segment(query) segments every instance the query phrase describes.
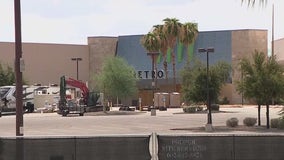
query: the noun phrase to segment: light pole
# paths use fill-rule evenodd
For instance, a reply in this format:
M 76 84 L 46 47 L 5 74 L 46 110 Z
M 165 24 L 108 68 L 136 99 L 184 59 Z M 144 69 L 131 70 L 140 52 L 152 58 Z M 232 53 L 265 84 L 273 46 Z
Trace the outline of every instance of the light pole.
M 75 57 L 77 58 L 71 58 L 72 61 L 76 61 L 77 77 L 77 80 L 79 80 L 79 61 L 82 61 L 82 58 Z
M 207 74 L 206 83 L 207 99 L 207 103 L 208 115 L 208 119 L 207 124 L 212 125 L 212 119 L 211 108 L 210 101 L 209 86 L 209 57 L 208 55 L 211 51 L 212 53 L 214 52 L 214 48 L 210 47 L 211 48 L 199 48 L 198 51 L 200 53 L 204 53 L 204 51 L 207 55 L 207 64 L 206 68 Z
M 156 86 L 157 73 L 156 64 L 155 66 L 156 56 L 160 55 L 159 54 L 159 52 L 148 52 L 147 55 L 150 56 L 151 56 L 152 62 L 152 75 L 151 73 L 152 77 L 152 90 L 153 98 L 152 96 L 153 100 L 153 108 L 154 106 L 154 90 Z

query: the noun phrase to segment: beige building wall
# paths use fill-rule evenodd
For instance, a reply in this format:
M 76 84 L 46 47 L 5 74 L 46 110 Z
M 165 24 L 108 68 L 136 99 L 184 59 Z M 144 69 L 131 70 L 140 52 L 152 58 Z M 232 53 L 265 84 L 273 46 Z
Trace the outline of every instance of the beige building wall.
M 95 83 L 93 80 L 94 78 L 101 69 L 105 58 L 111 56 L 109 57 L 114 57 L 116 53 L 116 50 L 118 39 L 117 37 L 88 37 L 89 57 L 90 62 L 89 63 L 90 80 L 89 87 L 91 88 L 95 88 Z
M 83 59 L 79 63 L 79 79 L 83 81 L 89 81 L 89 51 L 87 45 L 56 44 L 32 43 L 23 43 L 22 46 L 23 56 L 25 64 L 25 70 L 23 73 L 23 78 L 30 84 L 39 83 L 43 85 L 55 84 L 59 84 L 60 77 L 64 75 L 69 77 L 76 78 L 77 74 L 77 66 L 75 61 L 71 61 L 71 57 L 79 57 Z M 15 50 L 14 43 L 4 42 L 0 42 L 0 54 L 1 64 L 9 65 L 14 68 Z
M 268 48 L 267 47 L 268 44 L 267 39 L 267 30 L 238 30 L 232 32 L 232 66 L 233 70 L 232 83 L 232 92 L 231 90 L 232 95 L 232 99 L 230 102 L 233 104 L 240 104 L 242 101 L 242 96 L 238 94 L 237 90 L 236 89 L 236 82 L 241 80 L 241 74 L 238 70 L 238 65 L 239 61 L 242 57 L 246 57 L 251 58 L 251 56 L 254 52 L 256 50 L 260 52 L 268 53 L 267 52 Z M 246 101 L 243 102 L 246 103 Z
M 222 99 L 226 97 L 230 104 L 232 104 L 232 99 L 233 99 L 232 95 L 233 97 L 232 91 L 233 85 L 231 84 L 228 84 L 224 85 L 221 89 L 219 97 L 219 100 L 224 100 Z
M 284 38 L 276 40 L 274 42 L 274 53 L 276 56 L 278 61 L 282 64 L 284 64 Z
M 14 43 L 4 42 L 0 42 L 0 63 L 4 66 L 10 65 L 9 66 L 14 68 L 15 51 L 15 47 Z

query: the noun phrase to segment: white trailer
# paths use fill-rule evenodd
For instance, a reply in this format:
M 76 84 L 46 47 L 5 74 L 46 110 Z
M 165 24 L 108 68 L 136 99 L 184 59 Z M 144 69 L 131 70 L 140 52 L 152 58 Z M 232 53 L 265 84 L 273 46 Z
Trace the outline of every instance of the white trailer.
M 0 89 L 0 99 L 1 97 L 0 104 L 0 117 L 2 114 L 2 112 L 12 112 L 16 111 L 16 86 L 1 86 Z M 33 112 L 34 110 L 33 98 L 35 87 L 33 87 L 23 86 L 23 108 L 25 112 Z

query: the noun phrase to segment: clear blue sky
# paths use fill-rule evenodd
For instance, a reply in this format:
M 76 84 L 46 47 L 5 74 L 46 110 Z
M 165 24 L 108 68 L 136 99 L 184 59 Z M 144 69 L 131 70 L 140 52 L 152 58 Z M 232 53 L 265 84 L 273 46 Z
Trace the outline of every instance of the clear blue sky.
M 53 43 L 87 44 L 87 37 L 94 36 L 113 36 L 139 34 L 145 34 L 150 31 L 152 26 L 156 24 L 161 24 L 163 19 L 167 17 L 179 19 L 182 23 L 187 22 L 194 22 L 198 23 L 200 31 L 222 30 L 241 29 L 267 29 L 270 42 L 271 30 L 272 3 L 275 3 L 275 39 L 284 38 L 284 22 L 282 17 L 284 14 L 284 0 L 270 0 L 266 6 L 259 6 L 258 4 L 253 8 L 247 7 L 247 5 L 241 4 L 241 0 L 21 0 L 22 18 L 22 42 Z M 0 41 L 3 42 L 14 42 L 14 0 L 0 0 Z

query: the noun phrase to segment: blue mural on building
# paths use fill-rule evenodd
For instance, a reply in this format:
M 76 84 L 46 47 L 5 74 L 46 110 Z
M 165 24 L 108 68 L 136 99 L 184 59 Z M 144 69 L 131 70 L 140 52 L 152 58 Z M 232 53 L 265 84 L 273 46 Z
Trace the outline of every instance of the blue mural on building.
M 198 53 L 198 48 L 203 48 L 214 47 L 215 51 L 209 54 L 209 65 L 214 64 L 220 61 L 224 61 L 231 65 L 232 61 L 232 48 L 231 39 L 232 31 L 210 31 L 206 32 L 199 32 L 198 36 L 194 44 L 193 53 L 193 58 L 190 59 L 190 62 L 192 62 L 194 58 L 198 59 L 206 64 L 206 53 Z M 138 73 L 140 70 L 140 78 L 143 79 L 151 78 L 150 74 L 152 69 L 152 60 L 150 56 L 147 56 L 147 51 L 143 47 L 140 42 L 143 35 L 131 35 L 127 36 L 118 36 L 117 53 L 116 51 L 117 56 L 124 58 L 129 64 L 133 66 Z M 178 55 L 183 57 L 176 56 L 176 74 L 178 75 L 179 71 L 186 65 L 189 55 L 186 48 L 181 49 L 185 53 Z M 168 62 L 168 76 L 170 80 L 173 76 L 172 71 L 172 64 Z M 164 67 L 162 61 L 157 65 L 157 71 L 163 71 Z M 177 54 L 180 48 L 176 47 L 174 52 Z

